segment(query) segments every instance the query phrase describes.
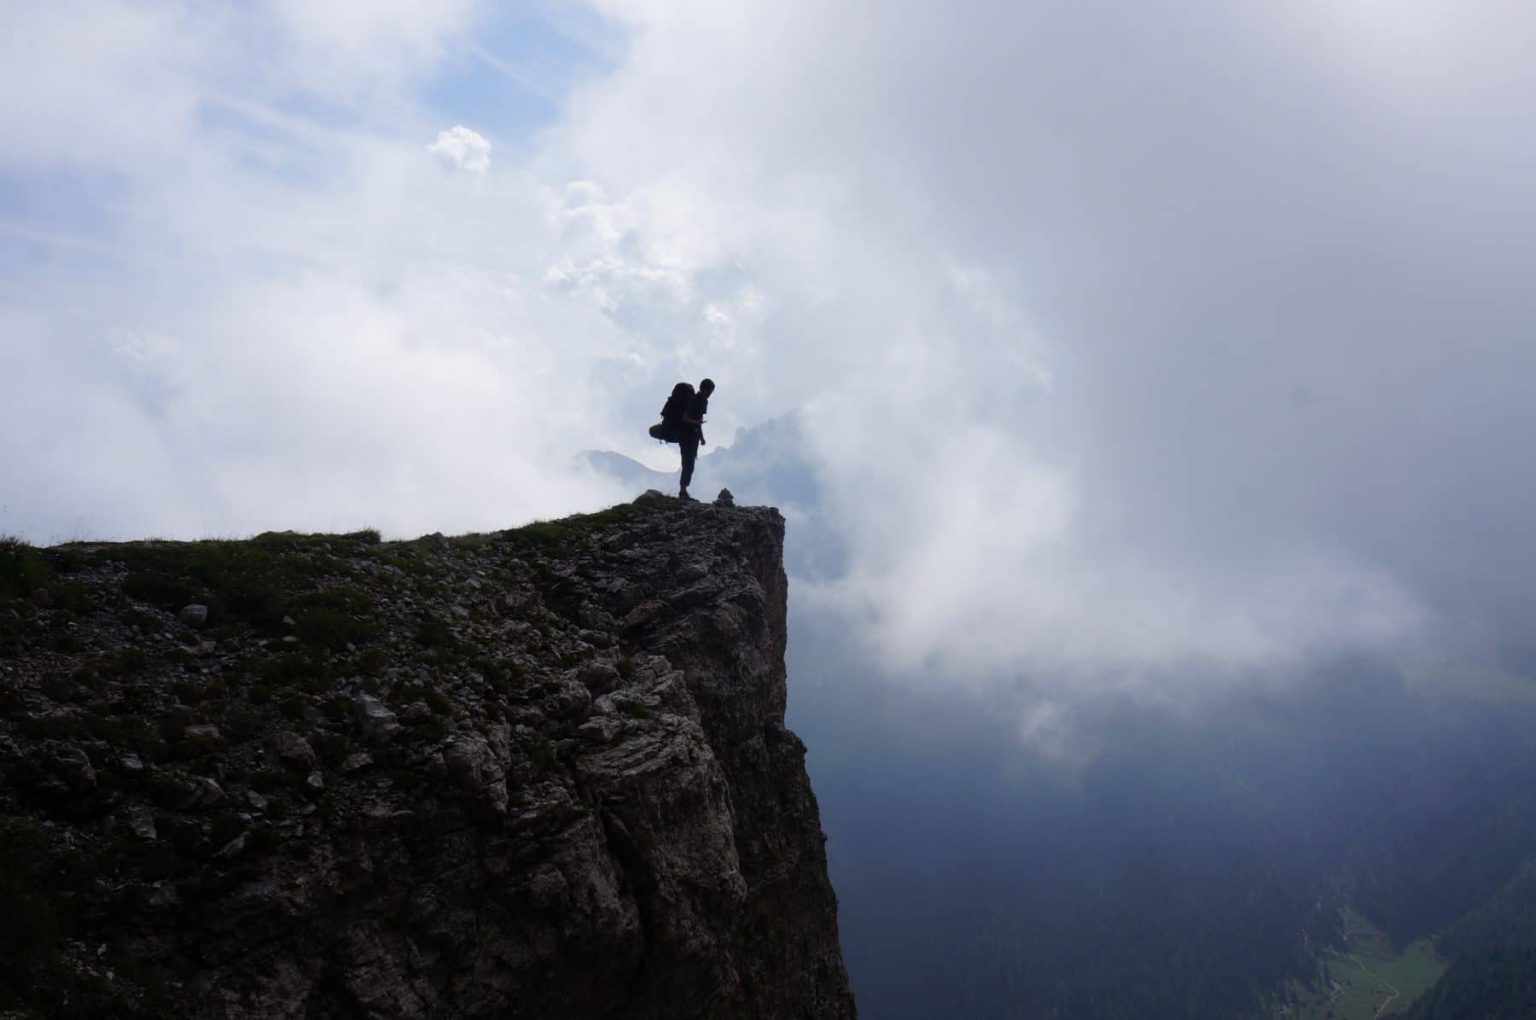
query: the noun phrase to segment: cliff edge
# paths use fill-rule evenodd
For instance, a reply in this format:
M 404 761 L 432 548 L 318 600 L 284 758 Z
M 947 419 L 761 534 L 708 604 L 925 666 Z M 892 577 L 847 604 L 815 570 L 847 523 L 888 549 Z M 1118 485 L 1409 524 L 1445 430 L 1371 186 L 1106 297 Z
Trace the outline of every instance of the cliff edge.
M 818 813 L 798 739 L 785 728 L 786 580 L 782 565 L 783 520 L 775 509 L 684 504 L 653 496 L 597 514 L 484 535 L 383 543 L 372 532 L 343 536 L 264 535 L 248 541 L 31 547 L 0 542 L 0 778 L 0 1011 L 15 1015 L 255 1017 L 378 1016 L 853 1018 L 855 1011 L 840 951 Z

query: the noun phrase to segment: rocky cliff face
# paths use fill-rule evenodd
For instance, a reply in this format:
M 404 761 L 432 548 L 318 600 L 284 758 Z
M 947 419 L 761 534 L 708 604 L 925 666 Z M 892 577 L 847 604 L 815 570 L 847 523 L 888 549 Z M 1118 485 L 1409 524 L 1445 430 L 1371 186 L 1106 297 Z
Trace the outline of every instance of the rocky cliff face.
M 142 543 L 36 549 L 0 543 L 0 915 L 0 1009 L 42 1014 L 182 1016 L 853 1017 L 819 823 L 799 740 L 784 728 L 786 579 L 781 564 L 783 520 L 774 509 L 702 506 L 646 496 L 632 506 L 503 533 L 380 544 L 375 536 L 265 535 L 246 542 Z

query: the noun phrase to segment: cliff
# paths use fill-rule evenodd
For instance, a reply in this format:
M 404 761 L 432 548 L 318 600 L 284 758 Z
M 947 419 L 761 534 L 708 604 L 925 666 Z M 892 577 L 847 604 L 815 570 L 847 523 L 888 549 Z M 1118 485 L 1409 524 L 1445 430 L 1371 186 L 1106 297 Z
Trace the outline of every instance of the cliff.
M 0 547 L 0 908 L 0 1009 L 22 1014 L 251 1017 L 404 1016 L 843 1018 L 854 1016 L 803 745 L 785 726 L 786 579 L 782 566 L 783 519 L 774 509 L 697 505 L 651 496 L 601 513 L 486 535 L 382 544 L 372 532 L 345 536 L 262 535 L 251 541 Z

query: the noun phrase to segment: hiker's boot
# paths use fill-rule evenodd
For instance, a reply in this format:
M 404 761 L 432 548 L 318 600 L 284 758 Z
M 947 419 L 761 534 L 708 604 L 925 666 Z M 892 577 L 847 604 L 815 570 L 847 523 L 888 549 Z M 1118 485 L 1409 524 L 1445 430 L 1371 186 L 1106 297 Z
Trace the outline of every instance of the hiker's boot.
M 692 497 L 690 496 L 686 488 L 680 488 L 680 489 L 678 498 L 683 501 L 697 501 Z

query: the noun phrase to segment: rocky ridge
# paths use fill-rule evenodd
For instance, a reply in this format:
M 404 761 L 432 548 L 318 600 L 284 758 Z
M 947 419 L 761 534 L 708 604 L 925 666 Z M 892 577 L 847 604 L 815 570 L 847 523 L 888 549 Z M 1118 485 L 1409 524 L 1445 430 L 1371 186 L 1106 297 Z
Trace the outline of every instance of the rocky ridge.
M 798 739 L 785 728 L 783 520 L 773 508 L 687 504 L 649 493 L 632 505 L 507 532 L 382 544 L 373 532 L 342 536 L 267 534 L 248 541 L 31 547 L 0 542 L 0 915 L 0 1009 L 14 1015 L 692 1017 L 853 1017 L 817 811 Z

